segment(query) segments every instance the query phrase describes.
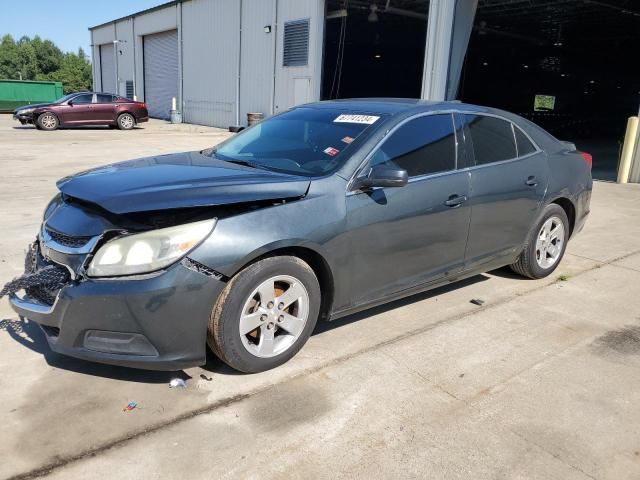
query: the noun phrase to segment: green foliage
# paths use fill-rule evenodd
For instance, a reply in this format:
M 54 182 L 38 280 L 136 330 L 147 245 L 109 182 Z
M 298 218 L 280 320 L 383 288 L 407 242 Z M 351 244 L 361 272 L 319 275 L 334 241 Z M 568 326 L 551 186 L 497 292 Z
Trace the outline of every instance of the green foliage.
M 65 93 L 81 90 L 90 90 L 92 83 L 92 71 L 90 62 L 83 50 L 79 49 L 77 53 L 63 53 L 51 40 L 42 40 L 38 35 L 32 39 L 26 36 L 15 41 L 11 35 L 5 35 L 0 41 L 0 78 L 7 79 L 40 80 L 62 81 Z

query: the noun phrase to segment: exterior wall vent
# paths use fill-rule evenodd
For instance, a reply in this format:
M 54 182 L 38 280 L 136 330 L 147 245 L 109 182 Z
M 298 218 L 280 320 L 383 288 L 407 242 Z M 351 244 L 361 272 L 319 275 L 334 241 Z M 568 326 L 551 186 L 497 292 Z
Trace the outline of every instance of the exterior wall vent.
M 131 99 L 133 99 L 135 93 L 134 92 L 134 82 L 131 80 L 127 80 L 125 85 L 126 93 L 126 98 Z
M 309 58 L 309 43 L 310 21 L 308 18 L 303 20 L 292 21 L 284 23 L 284 42 L 283 67 L 290 67 L 307 66 Z

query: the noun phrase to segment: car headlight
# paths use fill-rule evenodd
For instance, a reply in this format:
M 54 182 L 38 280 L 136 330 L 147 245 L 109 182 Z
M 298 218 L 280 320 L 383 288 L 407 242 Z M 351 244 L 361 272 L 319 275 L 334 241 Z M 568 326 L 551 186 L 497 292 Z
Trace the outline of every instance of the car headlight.
M 29 108 L 25 109 L 22 109 L 17 111 L 18 114 L 22 114 L 22 115 L 26 114 L 30 114 L 34 112 L 35 108 Z
M 139 274 L 152 272 L 168 266 L 182 258 L 202 242 L 213 230 L 217 219 L 203 221 L 136 234 L 129 235 L 112 240 L 103 245 L 96 253 L 87 270 L 87 274 L 92 277 L 107 277 Z

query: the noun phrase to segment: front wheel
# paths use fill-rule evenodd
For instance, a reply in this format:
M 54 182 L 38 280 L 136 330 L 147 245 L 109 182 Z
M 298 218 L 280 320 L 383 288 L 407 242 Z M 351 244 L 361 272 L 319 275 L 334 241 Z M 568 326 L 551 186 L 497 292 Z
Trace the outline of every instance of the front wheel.
M 122 130 L 130 130 L 134 128 L 135 124 L 135 119 L 132 115 L 127 113 L 122 113 L 124 114 L 119 115 L 117 121 L 118 128 Z
M 37 125 L 41 130 L 51 131 L 56 130 L 59 126 L 59 121 L 56 115 L 49 112 L 45 112 L 38 117 L 37 121 Z
M 283 364 L 295 355 L 307 341 L 316 324 L 320 308 L 321 291 L 318 280 L 310 266 L 299 258 L 290 256 L 268 257 L 247 267 L 230 280 L 215 305 L 210 319 L 208 331 L 208 343 L 213 352 L 229 366 L 245 373 L 253 373 L 268 370 Z
M 513 271 L 523 276 L 534 279 L 538 279 L 546 277 L 556 269 L 563 257 L 569 236 L 569 225 L 568 218 L 563 208 L 556 204 L 550 204 L 545 208 L 541 217 L 529 234 L 526 245 L 517 261 L 511 267 Z

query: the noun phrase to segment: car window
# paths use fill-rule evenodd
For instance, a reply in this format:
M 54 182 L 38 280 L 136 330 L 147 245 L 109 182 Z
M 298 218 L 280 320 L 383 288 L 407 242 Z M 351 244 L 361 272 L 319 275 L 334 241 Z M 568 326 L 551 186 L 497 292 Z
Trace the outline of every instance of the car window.
M 212 150 L 211 154 L 222 160 L 247 163 L 262 168 L 294 174 L 309 176 L 320 176 L 336 170 L 343 164 L 353 142 L 368 128 L 382 121 L 381 116 L 357 112 L 346 112 L 338 107 L 336 109 L 299 107 L 263 121 L 233 137 Z
M 521 130 L 520 128 L 514 125 L 514 130 L 516 141 L 517 148 L 517 152 L 519 157 L 527 155 L 536 151 L 537 150 L 533 143 L 531 142 Z
M 413 177 L 456 169 L 456 140 L 452 114 L 435 114 L 416 118 L 399 127 L 378 149 L 371 158 L 371 165 L 387 164 L 396 166 L 407 170 L 409 176 Z
M 516 158 L 517 154 L 512 127 L 510 122 L 495 117 L 479 115 L 474 115 L 466 114 L 465 119 L 472 142 L 476 165 L 481 165 Z
M 76 104 L 88 104 L 92 103 L 93 95 L 91 94 L 85 94 L 83 95 L 79 95 L 72 99 L 73 103 Z
M 113 95 L 105 94 L 97 94 L 96 96 L 97 100 L 96 103 L 112 103 L 113 99 Z

